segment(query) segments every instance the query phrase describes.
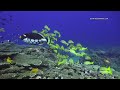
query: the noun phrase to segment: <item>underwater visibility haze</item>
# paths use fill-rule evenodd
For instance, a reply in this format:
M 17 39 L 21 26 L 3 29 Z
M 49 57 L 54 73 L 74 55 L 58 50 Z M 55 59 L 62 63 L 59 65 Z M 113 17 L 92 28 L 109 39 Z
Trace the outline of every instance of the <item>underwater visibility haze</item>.
M 1 66 L 0 73 L 0 79 L 120 79 L 120 24 L 119 26 L 120 20 L 120 11 L 2 11 L 0 14 L 0 68 Z

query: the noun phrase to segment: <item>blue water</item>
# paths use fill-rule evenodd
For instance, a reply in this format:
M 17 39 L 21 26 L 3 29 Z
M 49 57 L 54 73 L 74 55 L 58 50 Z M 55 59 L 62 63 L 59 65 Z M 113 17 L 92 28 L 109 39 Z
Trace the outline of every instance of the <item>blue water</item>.
M 48 25 L 51 29 L 51 31 L 56 30 L 57 30 L 62 34 L 61 39 L 67 40 L 71 39 L 72 40 L 76 43 L 80 43 L 84 46 L 86 47 L 93 48 L 115 47 L 120 46 L 120 11 L 2 11 L 4 12 L 0 12 L 0 18 L 6 18 L 7 20 L 7 22 L 0 19 L 0 22 L 5 22 L 5 26 L 0 23 L 0 27 L 1 27 L 5 28 L 6 32 L 4 33 L 0 33 L 1 36 L 2 34 L 5 38 L 3 39 L 17 40 L 15 39 L 19 40 L 19 35 L 30 32 L 33 30 L 37 30 L 39 31 L 43 29 L 44 25 Z M 90 18 L 106 18 L 108 19 L 98 20 L 90 20 Z

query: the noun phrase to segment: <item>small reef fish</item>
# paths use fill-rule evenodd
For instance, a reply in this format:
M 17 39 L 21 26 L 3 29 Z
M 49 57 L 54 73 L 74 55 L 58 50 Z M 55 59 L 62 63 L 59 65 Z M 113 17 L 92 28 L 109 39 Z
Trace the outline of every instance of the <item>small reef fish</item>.
M 109 64 L 110 63 L 109 59 L 104 59 L 104 62 Z
M 0 32 L 5 32 L 5 29 L 4 28 L 0 28 Z
M 12 64 L 13 62 L 13 60 L 9 57 L 7 57 L 7 63 Z
M 42 34 L 34 33 L 27 33 L 22 35 L 19 37 L 19 38 L 25 42 L 25 43 L 37 45 L 43 45 L 43 44 L 48 42 L 48 38 L 47 40 Z
M 91 60 L 91 57 L 89 56 L 85 56 L 85 60 Z
M 90 65 L 94 64 L 94 62 L 86 61 L 83 63 L 86 65 Z
M 37 72 L 38 74 L 39 69 L 37 68 L 32 68 L 31 72 L 36 74 Z
M 109 68 L 103 67 L 100 68 L 100 73 L 104 74 L 108 74 L 112 75 L 112 69 L 109 67 L 111 66 L 107 67 Z

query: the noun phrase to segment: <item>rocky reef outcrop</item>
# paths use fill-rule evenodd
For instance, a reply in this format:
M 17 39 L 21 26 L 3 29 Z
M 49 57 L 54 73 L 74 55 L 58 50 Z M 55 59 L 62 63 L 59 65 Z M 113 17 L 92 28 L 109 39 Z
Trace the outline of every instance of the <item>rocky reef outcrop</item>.
M 68 64 L 57 66 L 58 59 L 56 55 L 51 49 L 40 46 L 35 46 L 31 45 L 27 46 L 23 45 L 17 45 L 13 43 L 1 43 L 0 46 L 0 79 L 120 79 L 120 72 L 119 72 L 115 69 L 113 69 L 113 73 L 112 75 L 106 74 L 108 75 L 104 75 L 99 72 L 100 64 L 101 66 L 102 60 L 99 65 L 98 61 L 104 59 L 104 58 L 107 52 L 101 52 L 102 54 L 98 53 L 100 52 L 91 51 L 90 54 L 92 59 L 95 63 L 95 65 L 74 64 L 73 65 L 69 64 Z M 9 63 L 8 64 L 7 59 L 9 56 L 13 62 L 14 63 Z M 111 60 L 115 58 L 110 58 L 111 61 L 115 61 L 116 60 Z M 104 56 L 104 57 L 101 57 L 101 55 Z M 34 72 L 31 70 L 35 70 Z

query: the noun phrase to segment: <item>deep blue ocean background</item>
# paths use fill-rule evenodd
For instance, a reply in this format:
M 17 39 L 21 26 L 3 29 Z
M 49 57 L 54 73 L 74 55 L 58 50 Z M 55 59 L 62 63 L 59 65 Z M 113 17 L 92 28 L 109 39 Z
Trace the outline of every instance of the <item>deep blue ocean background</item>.
M 68 40 L 72 40 L 76 43 L 80 43 L 84 46 L 90 48 L 104 48 L 119 47 L 120 45 L 120 11 L 1 11 L 0 14 L 0 28 L 5 28 L 6 32 L 2 33 L 1 31 L 0 35 L 4 37 L 4 41 L 5 40 L 10 40 L 15 42 L 19 44 L 22 41 L 20 40 L 19 39 L 19 35 L 30 32 L 33 30 L 38 30 L 38 31 L 42 30 L 45 25 L 48 25 L 51 29 L 51 31 L 56 30 L 57 30 L 62 34 L 61 39 Z M 109 18 L 106 20 L 90 20 L 90 18 Z M 0 40 L 1 42 L 3 39 L 3 38 Z

